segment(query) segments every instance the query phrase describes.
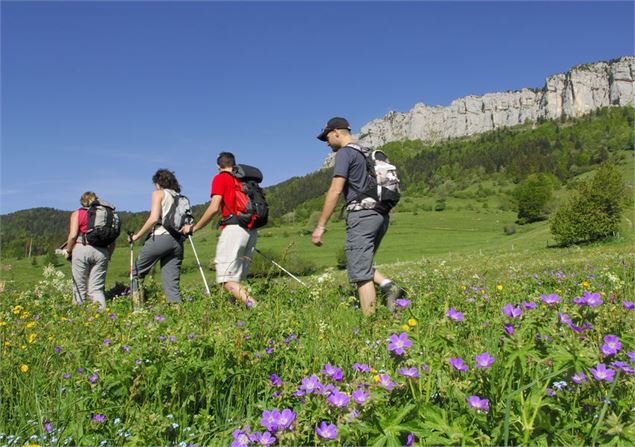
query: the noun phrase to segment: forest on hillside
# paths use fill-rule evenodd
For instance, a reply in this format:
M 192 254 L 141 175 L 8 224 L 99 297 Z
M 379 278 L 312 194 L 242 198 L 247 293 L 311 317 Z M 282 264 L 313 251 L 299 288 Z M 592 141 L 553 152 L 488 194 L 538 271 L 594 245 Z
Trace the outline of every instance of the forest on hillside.
M 635 111 L 632 107 L 600 109 L 584 117 L 570 120 L 546 121 L 497 130 L 475 136 L 429 144 L 419 140 L 390 142 L 382 148 L 398 168 L 404 195 L 417 196 L 436 196 L 449 190 L 460 191 L 470 186 L 500 175 L 517 184 L 531 174 L 544 173 L 552 175 L 564 185 L 573 177 L 596 167 L 604 161 L 609 160 L 619 163 L 620 151 L 635 149 L 634 135 Z M 66 238 L 69 212 L 47 208 L 35 208 L 1 216 L 0 241 L 3 258 L 45 254 L 55 248 Z M 322 169 L 301 177 L 295 177 L 265 190 L 270 205 L 271 225 L 288 222 L 303 222 L 321 206 L 322 197 L 328 188 L 331 176 L 331 169 Z M 126 230 L 140 227 L 147 216 L 146 212 L 121 212 L 123 239 Z M 202 215 L 206 205 L 193 206 L 194 217 Z

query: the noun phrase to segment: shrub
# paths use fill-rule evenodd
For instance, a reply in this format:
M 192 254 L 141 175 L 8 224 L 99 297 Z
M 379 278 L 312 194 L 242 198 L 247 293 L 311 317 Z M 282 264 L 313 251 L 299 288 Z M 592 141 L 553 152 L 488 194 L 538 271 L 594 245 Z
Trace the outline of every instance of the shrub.
M 550 223 L 550 229 L 556 240 L 561 245 L 569 245 L 579 242 L 587 242 L 605 239 L 617 233 L 623 210 L 632 202 L 626 194 L 626 189 L 620 172 L 615 166 L 609 163 L 605 163 L 600 167 L 592 178 L 581 181 L 568 202 L 557 211 Z
M 512 235 L 516 233 L 516 229 L 515 225 L 511 224 L 509 224 L 504 226 L 504 233 L 507 235 Z
M 552 198 L 555 182 L 553 177 L 543 173 L 539 173 L 530 175 L 519 184 L 514 191 L 514 197 L 517 203 L 518 208 L 517 223 L 522 224 L 543 220 L 546 206 Z

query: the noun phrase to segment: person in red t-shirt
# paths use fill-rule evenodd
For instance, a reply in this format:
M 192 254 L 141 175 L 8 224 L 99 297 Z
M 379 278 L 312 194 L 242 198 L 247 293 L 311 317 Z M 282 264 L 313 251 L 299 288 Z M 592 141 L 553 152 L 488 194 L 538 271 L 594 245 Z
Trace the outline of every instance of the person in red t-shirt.
M 222 152 L 217 159 L 217 165 L 220 172 L 212 179 L 211 188 L 211 202 L 199 221 L 193 225 L 185 225 L 181 230 L 183 234 L 192 234 L 205 226 L 216 214 L 221 213 L 221 234 L 218 241 L 215 260 L 217 283 L 222 284 L 231 295 L 249 307 L 256 305 L 256 300 L 248 294 L 247 290 L 241 286 L 240 281 L 246 278 L 258 235 L 257 230 L 249 228 L 236 224 L 223 224 L 233 215 L 238 214 L 236 207 L 236 190 L 240 188 L 240 183 L 231 173 L 236 164 L 234 154 L 227 152 Z

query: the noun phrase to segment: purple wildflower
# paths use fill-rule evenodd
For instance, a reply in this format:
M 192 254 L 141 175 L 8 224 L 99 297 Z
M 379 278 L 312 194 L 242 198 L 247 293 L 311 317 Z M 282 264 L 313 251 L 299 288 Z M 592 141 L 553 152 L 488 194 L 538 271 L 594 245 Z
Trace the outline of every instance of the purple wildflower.
M 556 392 L 550 387 L 549 386 L 546 390 L 546 395 L 550 397 L 552 397 L 556 396 Z
M 111 312 L 109 315 L 109 317 L 111 320 L 115 320 L 116 318 L 116 314 Z
M 396 385 L 396 383 L 392 381 L 389 375 L 385 374 L 380 374 L 379 377 L 379 384 L 389 391 L 391 391 Z
M 568 315 L 568 314 L 563 313 L 559 312 L 558 314 L 559 320 L 560 322 L 565 324 L 570 325 L 572 324 L 572 321 Z
M 579 385 L 582 383 L 587 381 L 587 379 L 584 373 L 582 372 L 578 372 L 580 373 L 575 373 L 571 378 L 574 383 L 578 385 Z
M 334 391 L 327 399 L 328 403 L 338 408 L 340 408 L 347 407 L 350 400 L 350 398 L 344 393 L 338 391 Z
M 61 353 L 62 349 L 60 346 L 56 346 L 54 350 L 56 354 L 57 352 L 58 354 Z
M 462 321 L 464 320 L 464 316 L 462 312 L 457 311 L 454 307 L 452 307 L 446 312 L 446 316 L 455 321 Z
M 272 386 L 278 387 L 282 386 L 282 380 L 279 376 L 275 374 L 271 374 L 270 377 L 270 382 Z
M 635 309 L 635 303 L 625 300 L 622 301 L 623 307 L 627 310 L 631 310 Z
M 510 324 L 505 324 L 504 326 L 504 330 L 505 330 L 507 334 L 512 335 L 514 334 L 515 330 L 514 326 Z
M 129 352 L 130 348 L 128 345 L 126 345 L 121 347 L 121 351 L 125 353 Z
M 468 366 L 464 364 L 464 362 L 462 358 L 450 358 L 449 362 L 456 370 L 464 372 L 468 370 L 469 368 Z
M 109 346 L 111 341 L 109 341 L 111 340 L 107 338 L 103 340 L 103 345 L 108 346 Z
M 596 381 L 603 381 L 612 382 L 614 378 L 615 371 L 611 369 L 608 369 L 604 363 L 599 363 L 601 364 L 596 365 L 596 368 L 590 368 L 591 373 Z
M 410 447 L 414 444 L 415 436 L 412 432 L 408 434 L 406 442 L 403 447 Z
M 272 347 L 267 347 L 265 350 L 266 354 L 272 354 L 274 352 L 274 348 Z
M 193 340 L 196 336 L 197 335 L 193 332 L 191 333 L 187 336 L 188 341 L 189 340 Z
M 562 297 L 561 299 L 556 293 L 554 293 L 547 295 L 541 294 L 541 300 L 546 304 L 551 306 L 562 301 Z
M 97 423 L 103 423 L 105 420 L 105 416 L 101 414 L 96 414 L 92 417 L 91 421 Z
M 492 364 L 494 362 L 495 358 L 491 357 L 487 352 L 485 352 L 475 356 L 476 367 L 478 368 L 485 369 L 489 368 Z
M 405 377 L 412 378 L 416 378 L 420 377 L 418 372 L 417 367 L 413 367 L 409 368 L 405 367 L 403 367 L 398 370 L 399 374 Z
M 98 374 L 94 373 L 89 379 L 90 384 L 91 383 L 95 383 L 97 382 L 99 378 Z
M 421 368 L 421 370 L 427 373 L 431 372 L 430 371 L 430 368 L 428 364 L 427 363 L 423 363 L 420 368 Z
M 631 351 L 630 351 L 626 353 L 629 358 L 629 360 L 631 363 L 635 363 L 635 352 Z
M 513 319 L 518 318 L 522 315 L 522 311 L 520 307 L 515 307 L 511 304 L 506 304 L 502 309 L 503 314 L 508 317 Z
M 366 364 L 360 364 L 356 362 L 353 366 L 352 368 L 357 371 L 362 372 L 370 372 L 371 370 L 371 368 Z
M 350 412 L 345 415 L 345 421 L 349 423 L 353 422 L 354 420 L 358 418 L 360 414 L 359 410 L 355 408 Z
M 326 363 L 324 367 L 320 372 L 324 374 L 332 379 L 336 381 L 341 381 L 344 377 L 343 372 L 341 368 L 337 368 L 333 366 L 329 363 Z
M 290 409 L 286 408 L 281 411 L 277 422 L 278 430 L 284 430 L 289 429 L 296 417 L 296 413 Z
M 399 356 L 404 354 L 404 349 L 412 346 L 412 341 L 409 340 L 406 332 L 403 332 L 399 335 L 391 335 L 389 338 L 388 350 Z
M 275 408 L 270 411 L 267 410 L 263 411 L 262 416 L 260 421 L 260 425 L 264 427 L 268 430 L 275 432 L 277 430 L 280 414 L 279 409 Z
M 328 424 L 324 421 L 322 421 L 319 426 L 316 427 L 315 432 L 320 438 L 327 439 L 336 439 L 337 435 L 337 428 L 335 424 Z
M 236 429 L 232 434 L 233 438 L 233 442 L 231 443 L 231 447 L 246 447 L 250 444 L 249 434 L 239 429 Z
M 156 321 L 162 322 L 165 321 L 165 317 L 162 315 L 156 315 L 154 318 L 155 322 Z
M 71 376 L 71 374 L 67 372 L 63 374 L 63 378 L 65 379 L 69 379 Z
M 603 300 L 601 299 L 601 295 L 598 293 L 590 293 L 587 291 L 585 291 L 583 296 L 586 300 L 586 303 L 589 307 L 594 308 L 598 306 L 599 305 L 603 304 Z
M 354 401 L 360 405 L 362 405 L 367 401 L 370 396 L 369 393 L 368 393 L 361 389 L 357 389 L 352 393 L 352 397 Z
M 44 430 L 48 433 L 50 433 L 53 431 L 54 427 L 52 423 L 48 420 L 45 420 L 44 426 Z
M 249 440 L 258 444 L 267 446 L 275 443 L 276 439 L 268 430 L 263 433 L 255 432 L 250 435 Z
M 406 299 L 402 298 L 398 298 L 400 299 L 396 299 L 395 302 L 396 306 L 403 309 L 403 308 L 407 308 L 411 303 L 411 300 Z
M 467 401 L 469 406 L 479 411 L 482 411 L 487 412 L 489 409 L 489 400 L 487 399 L 482 399 L 478 396 L 477 395 L 473 395 L 469 397 L 468 396 Z
M 604 337 L 604 343 L 600 349 L 602 353 L 606 356 L 614 355 L 623 347 L 617 336 L 612 335 L 608 335 Z
M 526 310 L 536 309 L 536 303 L 532 301 L 527 302 L 523 301 L 521 304 L 522 308 Z
M 314 374 L 309 377 L 304 377 L 301 384 L 300 389 L 307 394 L 311 394 L 314 392 L 316 392 L 321 384 L 317 376 Z

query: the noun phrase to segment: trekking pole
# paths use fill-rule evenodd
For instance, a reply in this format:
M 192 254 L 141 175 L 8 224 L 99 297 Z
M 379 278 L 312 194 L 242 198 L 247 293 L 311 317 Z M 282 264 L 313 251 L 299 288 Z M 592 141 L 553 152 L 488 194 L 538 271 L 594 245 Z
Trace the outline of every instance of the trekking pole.
M 211 294 L 206 278 L 198 257 L 197 252 L 195 248 L 191 234 L 188 234 L 188 238 L 190 242 L 197 264 L 203 280 L 207 294 L 211 298 Z
M 141 291 L 137 290 L 136 292 L 133 290 L 134 286 L 134 241 L 132 241 L 132 235 L 135 233 L 132 231 L 127 231 L 129 243 L 130 251 L 130 272 L 129 276 L 130 286 L 130 291 L 132 298 L 133 310 L 136 311 L 141 308 Z
M 302 286 L 307 287 L 305 283 L 301 281 L 301 280 L 284 268 L 279 264 L 273 260 L 270 256 L 266 255 L 262 252 L 256 248 L 254 250 L 262 256 L 284 272 L 292 278 L 301 284 Z

